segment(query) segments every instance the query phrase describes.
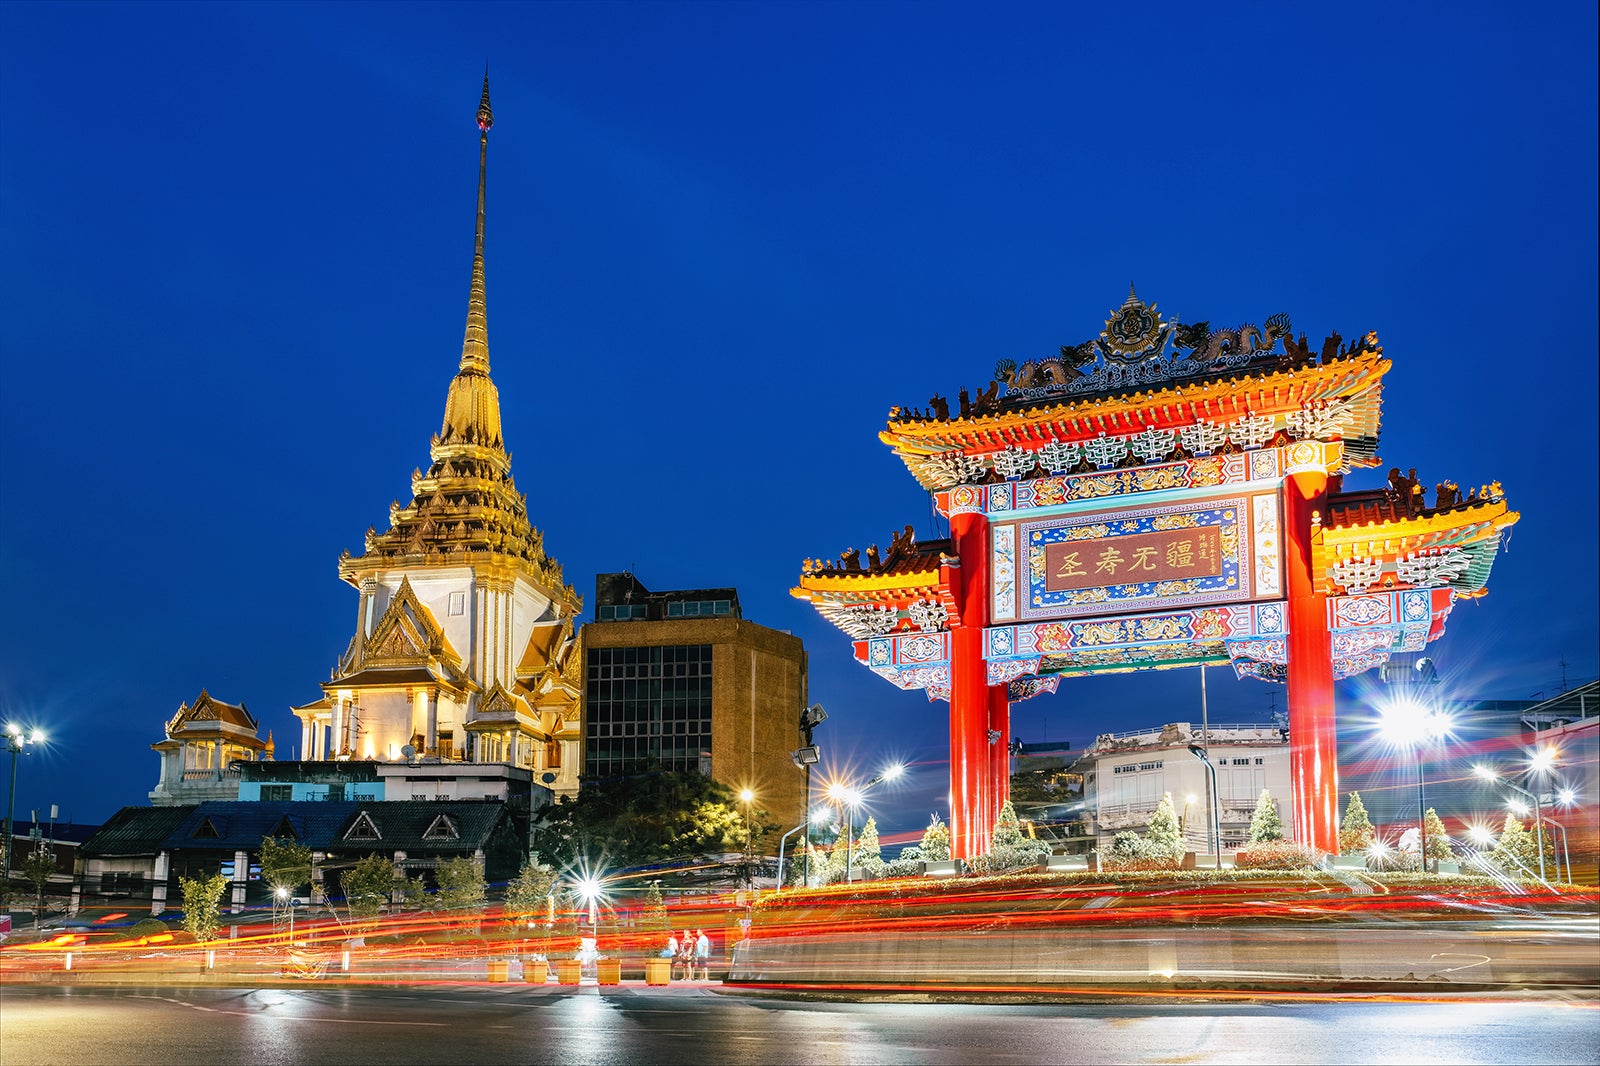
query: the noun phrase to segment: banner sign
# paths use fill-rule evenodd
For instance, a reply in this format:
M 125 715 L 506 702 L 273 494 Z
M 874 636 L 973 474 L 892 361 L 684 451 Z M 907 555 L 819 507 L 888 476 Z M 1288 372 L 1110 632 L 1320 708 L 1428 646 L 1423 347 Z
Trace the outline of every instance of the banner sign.
M 1235 603 L 1281 596 L 1281 571 L 1278 546 L 1279 508 L 1275 490 L 1160 505 L 1018 521 L 1013 529 L 995 529 L 995 555 L 1015 556 L 996 560 L 996 592 L 1014 601 L 995 613 L 1023 619 L 1061 618 L 1145 610 L 1168 610 L 1202 604 Z M 1007 580 L 1013 572 L 1020 580 Z

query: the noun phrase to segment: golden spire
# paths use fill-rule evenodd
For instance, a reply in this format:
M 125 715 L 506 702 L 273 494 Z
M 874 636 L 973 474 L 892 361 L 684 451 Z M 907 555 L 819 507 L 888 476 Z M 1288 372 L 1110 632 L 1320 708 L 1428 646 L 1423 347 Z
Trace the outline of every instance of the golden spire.
M 503 448 L 498 392 L 489 377 L 489 354 L 487 340 L 484 255 L 487 137 L 493 121 L 486 70 L 483 90 L 476 118 L 480 133 L 480 160 L 474 253 L 467 319 L 458 373 L 450 385 L 444 421 L 439 436 L 440 443 L 468 443 L 499 449 Z
M 477 123 L 480 130 L 480 160 L 474 253 L 467 322 L 460 367 L 464 370 L 471 368 L 487 373 L 489 368 L 486 329 L 486 307 L 484 273 L 484 249 L 487 135 L 493 123 L 488 81 L 486 70 L 480 105 L 477 112 Z

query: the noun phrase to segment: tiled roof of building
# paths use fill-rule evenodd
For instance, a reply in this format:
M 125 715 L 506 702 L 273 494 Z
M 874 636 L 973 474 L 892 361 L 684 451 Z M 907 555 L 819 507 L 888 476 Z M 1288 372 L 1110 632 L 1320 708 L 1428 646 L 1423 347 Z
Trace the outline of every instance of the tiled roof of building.
M 176 826 L 195 810 L 194 804 L 156 807 L 125 807 L 118 811 L 84 842 L 81 850 L 84 855 L 100 857 L 155 854 L 163 849 L 163 842 Z
M 124 807 L 82 846 L 85 856 L 133 855 L 185 849 L 256 850 L 266 836 L 276 835 L 286 820 L 296 839 L 314 849 L 332 852 L 369 851 L 471 852 L 483 846 L 510 811 L 503 803 L 486 800 L 447 801 L 219 801 L 172 807 Z

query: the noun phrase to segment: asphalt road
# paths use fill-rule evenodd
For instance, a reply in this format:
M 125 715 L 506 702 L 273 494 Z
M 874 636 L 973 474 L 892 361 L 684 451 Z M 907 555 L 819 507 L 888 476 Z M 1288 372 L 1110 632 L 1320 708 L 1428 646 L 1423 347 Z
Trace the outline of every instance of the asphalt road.
M 1600 1045 L 1600 1004 L 1572 997 L 1232 1002 L 1201 1001 L 1026 1005 L 795 1000 L 716 991 L 707 987 L 610 989 L 500 986 L 244 988 L 10 986 L 0 988 L 0 1064 L 91 1064 L 341 1063 L 454 1063 L 739 1064 L 825 1063 L 1006 1064 L 1182 1062 L 1293 1063 L 1593 1063 Z

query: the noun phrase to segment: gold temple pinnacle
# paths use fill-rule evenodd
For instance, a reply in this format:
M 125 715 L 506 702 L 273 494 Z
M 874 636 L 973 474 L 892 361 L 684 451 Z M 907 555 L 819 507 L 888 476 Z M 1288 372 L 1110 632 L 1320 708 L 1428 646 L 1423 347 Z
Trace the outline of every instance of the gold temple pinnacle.
M 477 116 L 480 133 L 480 161 L 475 236 L 468 312 L 458 372 L 450 386 L 440 438 L 443 442 L 476 444 L 502 449 L 499 402 L 497 392 L 489 376 L 490 365 L 487 338 L 484 254 L 486 195 L 487 133 L 492 123 L 486 72 L 484 88 Z

